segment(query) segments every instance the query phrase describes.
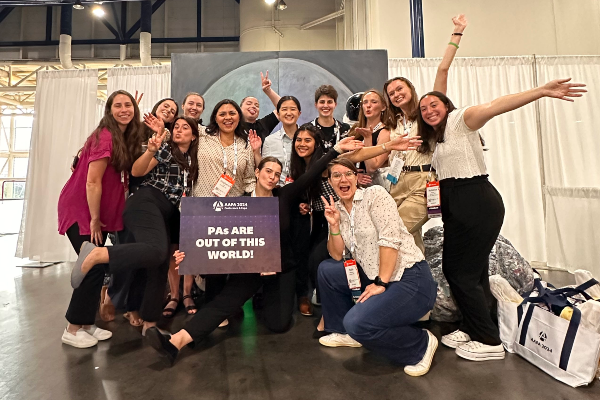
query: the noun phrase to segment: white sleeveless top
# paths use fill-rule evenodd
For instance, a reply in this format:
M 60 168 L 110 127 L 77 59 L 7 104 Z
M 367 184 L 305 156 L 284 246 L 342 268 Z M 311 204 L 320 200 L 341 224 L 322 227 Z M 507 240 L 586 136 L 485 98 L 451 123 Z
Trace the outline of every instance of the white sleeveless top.
M 444 143 L 437 143 L 433 157 L 432 164 L 436 171 L 439 180 L 450 178 L 469 178 L 487 174 L 483 153 L 483 147 L 480 140 L 479 132 L 476 130 L 472 130 L 464 123 L 464 113 L 467 107 L 451 111 L 448 117 L 444 135 Z

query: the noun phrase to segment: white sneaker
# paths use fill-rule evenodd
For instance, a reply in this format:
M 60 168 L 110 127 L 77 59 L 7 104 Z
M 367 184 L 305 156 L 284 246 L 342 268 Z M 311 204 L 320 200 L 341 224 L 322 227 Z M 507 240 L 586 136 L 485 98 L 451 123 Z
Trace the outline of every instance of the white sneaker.
M 83 330 L 87 333 L 95 338 L 99 341 L 101 341 L 109 339 L 112 337 L 112 332 L 107 330 L 102 329 L 98 327 L 95 325 L 91 325 L 89 329 L 81 329 Z
M 441 343 L 451 348 L 456 348 L 471 341 L 471 339 L 469 335 L 459 330 L 455 330 L 455 331 L 449 334 L 442 336 Z
M 362 345 L 347 334 L 332 333 L 328 335 L 324 336 L 319 339 L 319 343 L 325 346 L 330 347 L 362 347 Z
M 78 348 L 87 348 L 95 346 L 99 341 L 94 337 L 82 329 L 78 330 L 75 335 L 69 333 L 66 328 L 62 336 L 62 343 Z
M 456 354 L 461 357 L 473 361 L 501 360 L 505 358 L 505 351 L 503 345 L 488 345 L 475 341 L 471 341 L 456 348 Z
M 421 376 L 426 374 L 430 369 L 433 357 L 438 346 L 438 341 L 436 337 L 429 331 L 425 330 L 428 335 L 428 345 L 425 353 L 421 361 L 415 365 L 408 365 L 404 367 L 404 372 L 411 376 Z

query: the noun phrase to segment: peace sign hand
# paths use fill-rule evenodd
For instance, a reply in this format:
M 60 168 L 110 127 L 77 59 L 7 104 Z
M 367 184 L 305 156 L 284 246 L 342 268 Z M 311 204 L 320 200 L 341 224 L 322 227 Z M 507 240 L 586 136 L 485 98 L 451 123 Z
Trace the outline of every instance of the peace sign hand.
M 161 146 L 163 142 L 166 137 L 166 130 L 163 129 L 162 131 L 158 132 L 154 135 L 148 140 L 148 151 L 154 153 L 156 153 Z
M 271 81 L 269 78 L 269 74 L 268 70 L 267 70 L 265 75 L 264 76 L 262 72 L 260 73 L 261 77 L 262 90 L 265 92 L 266 92 L 270 89 L 271 89 L 272 82 Z
M 339 231 L 340 213 L 335 204 L 334 200 L 331 195 L 329 203 L 324 196 L 320 196 L 324 204 L 325 212 L 325 216 L 328 223 L 330 227 L 330 229 L 334 230 Z
M 542 88 L 544 95 L 545 96 L 559 99 L 572 102 L 574 101 L 571 97 L 582 97 L 587 90 L 583 89 L 586 85 L 581 83 L 568 83 L 572 78 L 568 78 L 566 79 L 560 79 L 549 82 L 545 84 Z
M 134 100 L 135 98 L 135 100 L 139 107 L 140 102 L 141 102 L 143 97 L 143 93 L 139 94 L 139 98 L 138 96 L 138 92 L 136 89 Z

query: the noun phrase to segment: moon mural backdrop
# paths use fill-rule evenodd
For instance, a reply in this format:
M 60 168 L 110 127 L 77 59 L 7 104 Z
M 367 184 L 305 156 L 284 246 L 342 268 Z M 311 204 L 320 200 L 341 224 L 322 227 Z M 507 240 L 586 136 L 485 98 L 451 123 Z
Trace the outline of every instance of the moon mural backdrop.
M 274 108 L 267 96 L 262 92 L 260 74 L 269 71 L 269 77 L 273 83 L 272 87 L 280 96 L 291 95 L 295 96 L 301 101 L 302 113 L 299 124 L 313 120 L 318 115 L 314 105 L 314 92 L 320 85 L 329 84 L 335 87 L 339 94 L 337 107 L 334 115 L 336 119 L 342 120 L 345 110 L 346 99 L 354 93 L 374 88 L 381 91 L 384 83 L 388 78 L 388 65 L 387 52 L 383 50 L 360 50 L 356 51 L 325 51 L 220 53 L 172 54 L 171 94 L 180 103 L 188 92 L 197 92 L 204 96 L 206 102 L 202 123 L 207 124 L 214 106 L 221 100 L 227 98 L 232 99 L 239 103 L 246 96 L 257 97 L 260 103 L 260 118 L 271 112 Z

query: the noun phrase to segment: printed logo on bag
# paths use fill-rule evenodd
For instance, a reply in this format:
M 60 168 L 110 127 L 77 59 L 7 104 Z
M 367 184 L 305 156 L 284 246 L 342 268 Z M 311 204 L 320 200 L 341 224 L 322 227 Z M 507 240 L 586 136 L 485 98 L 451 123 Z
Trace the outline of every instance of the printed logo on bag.
M 222 210 L 224 206 L 222 202 L 220 201 L 215 201 L 213 205 L 213 209 L 217 212 L 223 211 Z
M 539 341 L 538 340 L 533 338 L 532 336 L 530 339 L 532 343 L 533 343 L 544 350 L 550 353 L 552 353 L 552 348 L 549 347 L 542 343 L 540 342 L 545 342 L 548 338 L 546 333 L 542 331 L 538 333 Z
M 237 201 L 233 202 L 226 202 L 224 203 L 220 201 L 215 201 L 213 204 L 213 208 L 215 212 L 220 212 L 224 210 L 247 210 L 249 205 L 245 202 L 241 202 Z

